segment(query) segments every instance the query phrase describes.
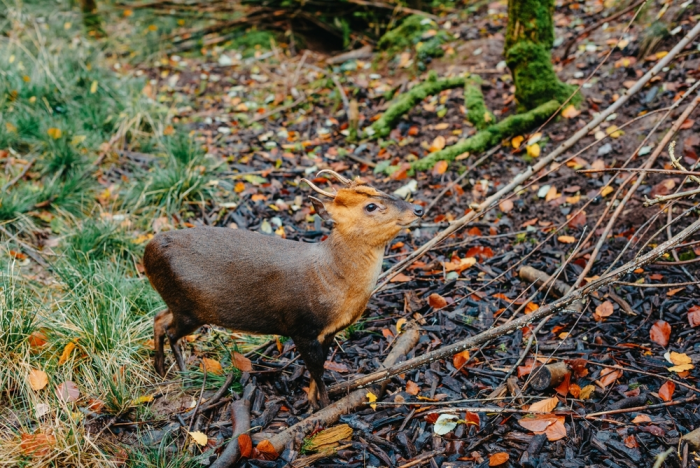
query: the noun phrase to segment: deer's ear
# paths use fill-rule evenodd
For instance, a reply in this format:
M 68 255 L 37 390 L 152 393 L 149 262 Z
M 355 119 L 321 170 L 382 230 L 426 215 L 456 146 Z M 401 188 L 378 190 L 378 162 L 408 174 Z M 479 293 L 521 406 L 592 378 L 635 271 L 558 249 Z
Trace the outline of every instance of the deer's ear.
M 332 221 L 332 219 L 325 207 L 324 203 L 319 199 L 310 195 L 309 197 L 316 212 L 323 220 L 328 221 Z

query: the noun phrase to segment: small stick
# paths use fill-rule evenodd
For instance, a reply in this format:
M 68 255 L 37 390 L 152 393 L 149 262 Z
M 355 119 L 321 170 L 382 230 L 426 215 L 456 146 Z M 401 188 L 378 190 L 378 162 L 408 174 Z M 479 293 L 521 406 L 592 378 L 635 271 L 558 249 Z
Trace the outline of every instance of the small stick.
M 7 190 L 24 177 L 32 166 L 36 160 L 30 160 L 25 166 L 21 172 L 14 178 L 5 184 L 0 191 L 1 192 L 6 194 Z
M 673 453 L 675 449 L 673 448 L 675 447 L 671 447 L 664 452 L 663 452 L 658 455 L 656 461 L 653 466 L 653 468 L 661 468 L 661 467 L 664 463 L 667 457 Z
M 203 362 L 202 364 L 203 370 L 203 380 L 200 392 L 199 398 L 195 407 L 191 418 L 189 424 L 187 431 L 189 433 L 191 429 L 198 412 L 198 410 L 202 402 L 204 392 L 206 383 L 208 370 L 207 369 Z
M 585 416 L 586 419 L 604 415 L 620 414 L 627 413 L 643 411 L 647 410 L 660 408 L 669 406 L 673 406 L 681 404 L 685 404 L 696 400 L 696 396 L 692 396 L 692 397 L 681 400 L 662 403 L 658 404 L 625 408 L 613 410 L 596 412 L 597 413 L 592 413 Z
M 637 283 L 616 281 L 615 284 L 626 285 L 624 286 L 644 287 L 653 288 L 676 287 L 694 285 L 700 284 L 700 281 L 696 281 L 677 283 L 662 283 L 658 284 L 648 283 Z M 667 262 L 670 264 L 674 264 L 676 263 Z
M 576 172 L 583 174 L 595 173 L 612 172 L 638 172 L 659 173 L 673 175 L 696 175 L 700 176 L 700 172 L 689 171 L 685 170 L 655 169 L 633 168 L 607 168 L 605 169 L 593 169 L 579 170 Z
M 423 454 L 405 464 L 399 466 L 398 468 L 408 468 L 419 465 L 432 459 L 442 454 L 446 450 L 442 449 L 444 450 L 439 450 Z
M 644 206 L 649 206 L 657 204 L 663 202 L 675 199 L 682 198 L 691 197 L 695 195 L 700 194 L 700 189 L 695 189 L 683 192 L 678 192 L 673 194 L 667 195 L 657 195 L 654 199 L 645 201 Z

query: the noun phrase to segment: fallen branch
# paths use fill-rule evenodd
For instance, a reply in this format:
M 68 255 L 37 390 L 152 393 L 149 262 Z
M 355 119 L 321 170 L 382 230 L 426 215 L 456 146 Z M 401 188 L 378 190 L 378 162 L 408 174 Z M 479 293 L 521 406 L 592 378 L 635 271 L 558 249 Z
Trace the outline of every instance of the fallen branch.
M 228 444 L 220 456 L 211 464 L 211 468 L 225 468 L 233 466 L 239 458 L 241 454 L 238 438 L 239 436 L 248 432 L 250 428 L 250 412 L 251 400 L 255 392 L 256 388 L 254 384 L 249 384 L 245 387 L 241 399 L 234 402 L 231 406 L 231 415 L 233 422 L 233 432 L 232 437 Z
M 439 160 L 451 161 L 465 153 L 479 153 L 499 143 L 505 138 L 526 132 L 543 123 L 559 110 L 560 106 L 559 102 L 552 100 L 527 112 L 512 115 L 501 121 L 481 131 L 469 138 L 412 163 L 411 168 L 416 171 L 430 170 Z
M 464 91 L 464 97 L 465 107 L 467 111 L 467 120 L 475 126 L 478 130 L 483 130 L 496 123 L 496 117 L 490 112 L 486 106 L 481 88 L 482 79 L 477 75 L 469 77 L 465 82 Z
M 445 90 L 464 86 L 466 79 L 465 77 L 458 77 L 439 79 L 434 72 L 430 72 L 426 81 L 415 86 L 410 90 L 397 98 L 393 104 L 387 109 L 377 121 L 373 123 L 366 132 L 372 138 L 383 137 L 388 135 L 401 117 L 428 96 L 433 95 Z
M 358 390 L 330 405 L 282 432 L 272 437 L 269 441 L 279 455 L 287 445 L 304 436 L 319 426 L 328 426 L 336 422 L 342 416 L 368 404 L 367 390 Z M 419 329 L 410 326 L 397 339 L 394 347 L 384 360 L 383 365 L 387 369 L 393 366 L 416 345 L 420 337 Z M 371 387 L 370 391 L 380 398 L 386 388 L 386 383 Z
M 571 148 L 583 137 L 603 122 L 609 116 L 614 113 L 620 108 L 635 94 L 640 90 L 655 76 L 681 51 L 700 33 L 700 22 L 680 40 L 668 54 L 658 61 L 656 65 L 642 77 L 616 101 L 548 155 L 538 159 L 537 163 L 515 177 L 497 192 L 489 197 L 465 215 L 453 222 L 450 226 L 414 252 L 405 259 L 395 265 L 380 276 L 384 281 L 375 288 L 375 292 L 382 288 L 394 276 L 463 226 L 473 221 L 498 203 L 500 199 L 511 192 L 535 174 L 550 165 L 553 161 Z
M 564 311 L 575 313 L 580 311 L 575 303 L 584 301 L 589 294 L 603 287 L 613 283 L 620 277 L 630 273 L 636 269 L 652 262 L 700 229 L 700 218 L 675 236 L 661 244 L 649 252 L 580 288 L 572 291 L 562 298 L 554 302 L 544 306 L 530 314 L 514 320 L 498 327 L 493 328 L 477 335 L 390 367 L 347 382 L 336 385 L 329 389 L 329 394 L 339 394 L 385 380 L 396 374 L 404 373 L 430 362 L 450 357 L 459 352 L 473 348 L 493 339 L 521 328 L 531 323 Z

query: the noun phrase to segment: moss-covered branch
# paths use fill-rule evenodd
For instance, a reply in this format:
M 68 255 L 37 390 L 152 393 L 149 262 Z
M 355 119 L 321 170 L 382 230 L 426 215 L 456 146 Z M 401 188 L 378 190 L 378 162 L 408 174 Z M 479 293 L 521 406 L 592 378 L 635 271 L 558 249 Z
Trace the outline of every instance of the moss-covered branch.
M 409 91 L 399 96 L 383 114 L 380 119 L 373 123 L 370 127 L 372 131 L 367 136 L 374 138 L 387 136 L 397 123 L 402 116 L 408 112 L 416 105 L 428 96 L 436 94 L 448 89 L 464 86 L 465 82 L 465 77 L 456 77 L 452 78 L 438 79 L 436 74 L 431 72 L 425 82 L 415 86 Z
M 521 114 L 515 114 L 465 140 L 428 156 L 413 163 L 411 168 L 415 171 L 429 170 L 437 162 L 441 160 L 451 161 L 460 155 L 468 152 L 472 154 L 482 152 L 497 144 L 505 138 L 530 131 L 534 127 L 543 123 L 559 109 L 560 104 L 553 100 L 539 106 L 532 110 Z
M 483 94 L 481 90 L 481 85 L 482 81 L 480 77 L 473 75 L 468 78 L 465 83 L 464 96 L 465 106 L 467 110 L 467 120 L 474 125 L 477 129 L 482 130 L 494 124 L 496 120 L 493 114 L 486 107 Z

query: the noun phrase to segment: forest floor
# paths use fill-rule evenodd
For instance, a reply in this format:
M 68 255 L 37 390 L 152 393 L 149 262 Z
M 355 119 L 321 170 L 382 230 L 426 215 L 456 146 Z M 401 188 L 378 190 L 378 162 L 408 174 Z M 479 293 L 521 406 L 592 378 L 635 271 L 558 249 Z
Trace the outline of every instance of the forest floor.
M 428 210 L 422 221 L 399 235 L 386 251 L 385 270 L 404 258 L 554 148 L 615 101 L 700 20 L 700 4 L 653 4 L 628 28 L 634 10 L 577 41 L 567 60 L 561 60 L 564 44 L 584 27 L 599 21 L 609 5 L 590 1 L 557 5 L 555 63 L 560 79 L 583 87 L 580 107 L 528 134 L 506 139 L 476 166 L 479 154 L 412 175 L 407 164 L 477 132 L 466 120 L 462 88 L 430 96 L 409 112 L 387 138 L 348 141 L 347 102 L 357 101 L 362 130 L 389 107 L 388 92 L 403 93 L 427 78 L 426 67 L 441 76 L 479 74 L 486 105 L 499 120 L 515 112 L 514 87 L 502 53 L 507 10 L 505 2 L 481 4 L 468 14 L 447 13 L 424 34 L 427 40 L 443 29 L 454 36 L 442 44 L 443 58 L 417 58 L 415 49 L 328 65 L 328 54 L 303 50 L 293 54 L 284 43 L 243 50 L 216 47 L 197 52 L 129 60 L 122 45 L 85 39 L 75 11 L 7 11 L 0 50 L 0 223 L 2 239 L 0 290 L 0 402 L 0 466 L 110 466 L 169 467 L 210 465 L 232 435 L 230 405 L 248 383 L 257 386 L 251 405 L 254 446 L 310 415 L 308 376 L 291 339 L 247 336 L 206 326 L 185 340 L 188 375 L 178 374 L 168 349 L 166 380 L 152 371 L 152 317 L 163 305 L 143 274 L 142 248 L 157 231 L 212 225 L 254 231 L 305 242 L 323 241 L 332 228 L 315 215 L 303 177 L 330 188 L 331 180 L 314 176 L 324 168 L 359 177 L 383 191 L 405 193 Z M 649 466 L 670 448 L 664 466 L 697 466 L 699 458 L 680 438 L 700 425 L 697 401 L 700 353 L 700 242 L 696 234 L 684 246 L 593 295 L 580 314 L 555 314 L 537 334 L 528 355 L 523 355 L 534 325 L 494 339 L 486 345 L 393 377 L 383 397 L 339 419 L 352 430 L 325 458 L 315 457 L 310 434 L 271 461 L 268 453 L 250 449 L 240 466 L 444 466 L 518 466 L 529 456 L 534 466 Z M 567 284 L 577 283 L 613 208 L 628 188 L 622 172 L 582 173 L 578 170 L 641 165 L 686 106 L 665 114 L 700 77 L 700 40 L 696 40 L 638 94 L 525 187 L 413 263 L 372 297 L 363 318 L 338 336 L 326 363 L 325 381 L 331 386 L 377 370 L 409 321 L 417 321 L 422 336 L 407 358 L 424 354 L 533 311 L 555 299 L 518 276 L 523 265 L 554 275 Z M 675 234 L 697 217 L 697 200 L 645 207 L 645 199 L 683 189 L 682 176 L 652 172 L 624 207 L 585 280 L 593 280 Z M 105 22 L 106 37 L 150 37 L 158 28 L 121 9 Z M 700 120 L 695 112 L 676 135 L 676 152 L 688 168 L 698 163 Z M 539 393 L 528 386 L 534 368 L 562 361 L 569 366 L 568 376 Z M 229 372 L 236 378 L 223 403 L 190 422 L 185 414 L 219 390 Z M 670 34 L 654 37 L 649 26 L 662 11 Z M 459 416 L 453 423 L 437 424 L 438 410 Z M 672 169 L 664 149 L 653 168 Z M 468 258 L 477 259 L 468 269 L 455 267 Z

